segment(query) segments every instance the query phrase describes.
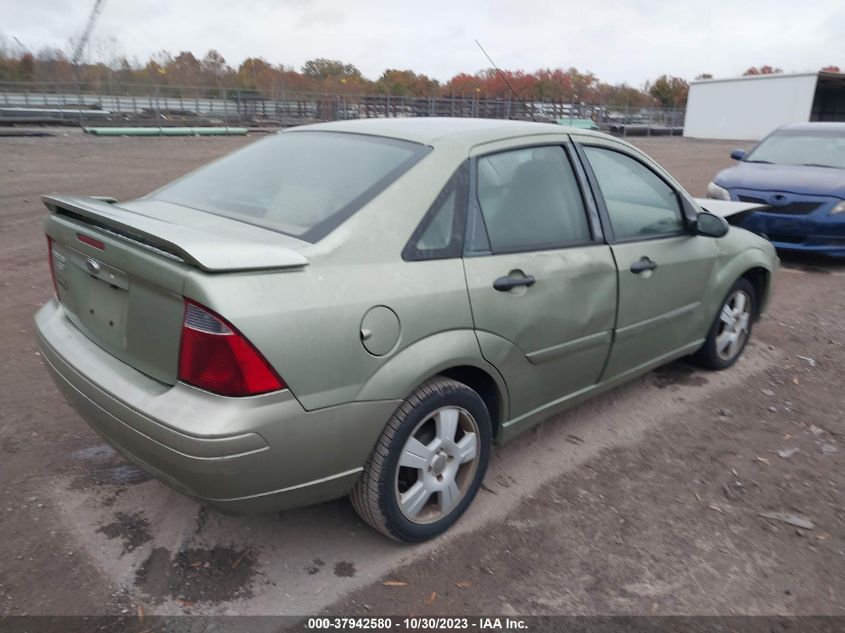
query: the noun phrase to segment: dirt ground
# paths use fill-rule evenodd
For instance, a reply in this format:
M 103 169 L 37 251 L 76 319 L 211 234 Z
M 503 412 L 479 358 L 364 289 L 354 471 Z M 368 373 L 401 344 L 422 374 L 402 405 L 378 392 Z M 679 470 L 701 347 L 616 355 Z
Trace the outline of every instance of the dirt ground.
M 173 492 L 120 459 L 63 401 L 42 367 L 33 335 L 32 315 L 50 294 L 41 192 L 128 197 L 143 194 L 194 167 L 255 138 L 98 139 L 62 129 L 52 138 L 0 138 L 0 350 L 0 615 L 45 614 L 273 614 L 341 613 L 346 614 L 845 614 L 845 263 L 789 258 L 775 280 L 774 300 L 742 360 L 731 370 L 712 375 L 678 362 L 574 409 L 497 449 L 483 488 L 468 514 L 451 532 L 435 542 L 409 548 L 387 541 L 362 525 L 346 500 L 274 515 L 231 518 L 203 508 Z M 668 168 L 693 193 L 701 196 L 715 171 L 730 164 L 728 151 L 740 143 L 655 138 L 631 140 Z

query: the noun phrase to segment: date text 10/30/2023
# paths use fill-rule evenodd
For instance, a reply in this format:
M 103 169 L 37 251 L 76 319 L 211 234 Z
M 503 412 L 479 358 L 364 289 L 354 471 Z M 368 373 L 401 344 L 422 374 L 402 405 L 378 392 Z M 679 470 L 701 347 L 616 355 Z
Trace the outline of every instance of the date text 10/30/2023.
M 407 617 L 398 619 L 387 617 L 321 617 L 308 619 L 306 628 L 310 630 L 335 630 L 408 631 L 425 630 L 429 631 L 448 630 L 465 630 L 488 631 L 506 630 L 523 631 L 527 630 L 527 624 L 523 619 L 508 617 L 477 617 L 473 618 L 459 617 Z

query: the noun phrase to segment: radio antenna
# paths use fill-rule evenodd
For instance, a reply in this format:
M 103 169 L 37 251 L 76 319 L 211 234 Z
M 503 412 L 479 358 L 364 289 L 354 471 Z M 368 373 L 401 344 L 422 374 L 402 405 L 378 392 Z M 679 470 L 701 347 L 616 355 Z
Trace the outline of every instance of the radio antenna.
M 533 114 L 527 106 L 525 102 L 520 97 L 505 76 L 482 46 L 476 38 L 475 42 L 497 72 L 500 77 L 506 84 L 513 94 L 514 96 L 521 105 L 532 121 L 537 122 Z

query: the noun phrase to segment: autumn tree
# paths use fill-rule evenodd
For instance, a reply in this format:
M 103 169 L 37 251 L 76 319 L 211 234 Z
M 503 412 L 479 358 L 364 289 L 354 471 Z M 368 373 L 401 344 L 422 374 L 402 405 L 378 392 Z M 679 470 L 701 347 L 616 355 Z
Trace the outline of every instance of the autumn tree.
M 173 59 L 172 55 L 166 51 L 159 51 L 150 56 L 145 65 L 136 72 L 136 77 L 140 80 L 147 83 L 158 84 L 167 83 L 167 67 L 172 63 Z
M 203 80 L 204 84 L 210 86 L 219 86 L 224 82 L 230 79 L 234 72 L 232 68 L 227 63 L 224 57 L 215 49 L 210 49 L 200 63 Z
M 16 79 L 20 81 L 32 81 L 35 77 L 35 61 L 34 56 L 28 52 L 21 55 L 17 68 L 17 75 Z
M 451 78 L 445 85 L 443 92 L 448 95 L 463 96 L 468 96 L 481 93 L 484 86 L 483 80 L 477 76 L 466 73 L 459 73 Z
M 624 83 L 615 85 L 600 83 L 598 89 L 600 102 L 607 106 L 617 108 L 632 108 L 653 107 L 656 103 L 656 99 L 644 91 Z
M 167 83 L 172 85 L 183 86 L 195 86 L 201 78 L 202 72 L 202 66 L 199 60 L 189 51 L 182 51 L 174 58 L 170 62 L 165 68 L 167 76 Z
M 353 64 L 345 64 L 341 61 L 322 58 L 317 58 L 305 62 L 302 68 L 302 73 L 306 76 L 315 79 L 325 79 L 339 77 L 361 77 L 360 71 Z
M 273 66 L 267 61 L 262 58 L 249 57 L 244 60 L 237 70 L 236 74 L 237 84 L 239 88 L 254 90 L 259 90 L 274 91 L 278 84 L 278 75 Z
M 537 77 L 523 71 L 496 70 L 492 67 L 478 72 L 476 76 L 481 82 L 481 88 L 484 95 L 488 97 L 505 98 L 511 98 L 514 92 L 521 98 L 532 98 L 536 92 Z
M 39 51 L 35 56 L 35 77 L 37 81 L 56 82 L 68 82 L 73 81 L 74 77 L 72 68 L 70 62 L 63 51 L 56 47 L 45 47 Z
M 777 74 L 784 73 L 782 69 L 768 65 L 757 67 L 749 67 L 744 73 L 743 71 L 743 76 L 751 76 L 760 75 Z
M 821 72 L 840 73 L 841 73 L 840 67 L 835 65 L 829 65 L 831 66 L 826 66 L 821 69 Z
M 552 101 L 561 100 L 573 94 L 573 84 L 571 73 L 560 68 L 552 69 L 546 68 L 538 70 L 534 73 L 536 77 L 536 97 L 541 100 L 547 100 Z
M 548 101 L 607 105 L 613 107 L 648 107 L 656 104 L 677 107 L 685 103 L 688 86 L 684 79 L 663 75 L 640 90 L 624 83 L 612 84 L 601 82 L 594 74 L 571 67 L 543 68 L 533 71 L 486 68 L 473 73 L 458 73 L 443 84 L 424 74 L 408 69 L 387 68 L 374 82 L 367 79 L 355 65 L 338 60 L 319 58 L 308 60 L 299 70 L 258 57 L 247 57 L 234 70 L 217 50 L 209 49 L 201 59 L 191 51 L 182 51 L 175 55 L 161 50 L 144 61 L 130 60 L 118 52 L 118 45 L 110 39 L 96 49 L 99 61 L 83 63 L 73 70 L 65 53 L 56 48 L 44 48 L 35 56 L 13 47 L 0 35 L 0 80 L 23 81 L 74 81 L 77 72 L 86 89 L 106 90 L 121 89 L 128 84 L 162 85 L 162 94 L 179 95 L 183 86 L 187 88 L 185 96 L 200 94 L 215 96 L 226 90 L 254 91 L 256 97 L 277 98 L 283 93 L 323 93 L 325 102 L 332 102 L 336 94 L 359 95 L 376 93 L 411 97 L 448 96 L 513 99 L 512 89 L 524 101 Z M 750 74 L 780 71 L 767 66 L 748 70 Z M 824 70 L 835 73 L 836 66 L 828 66 Z M 711 78 L 710 74 L 700 74 L 697 79 Z
M 418 74 L 410 70 L 386 69 L 375 83 L 375 88 L 378 93 L 402 96 L 429 96 L 435 93 L 439 86 L 439 82 L 423 74 Z
M 571 101 L 575 102 L 593 102 L 597 100 L 598 79 L 592 72 L 581 72 L 572 66 L 566 73 L 570 79 L 572 87 Z
M 649 94 L 659 101 L 660 105 L 664 107 L 679 107 L 686 103 L 689 86 L 686 80 L 678 77 L 670 76 L 664 74 L 659 77 L 652 83 L 647 84 L 646 88 Z
M 291 67 L 280 67 L 280 79 L 284 90 L 298 92 L 303 92 L 317 89 L 313 81 Z

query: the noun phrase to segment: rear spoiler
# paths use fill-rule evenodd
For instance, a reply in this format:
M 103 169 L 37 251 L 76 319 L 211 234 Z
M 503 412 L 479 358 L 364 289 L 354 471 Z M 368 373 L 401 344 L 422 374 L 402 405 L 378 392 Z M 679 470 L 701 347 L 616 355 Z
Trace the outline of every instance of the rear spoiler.
M 769 205 L 755 203 L 741 202 L 720 200 L 705 198 L 695 198 L 695 202 L 704 210 L 715 215 L 725 218 L 729 223 L 733 224 L 749 212 L 758 209 L 765 208 Z
M 123 240 L 132 242 L 143 248 L 180 260 L 189 265 L 211 272 L 293 268 L 308 265 L 308 260 L 295 250 L 266 239 L 267 230 L 254 226 L 254 232 L 241 230 L 220 234 L 171 222 L 132 211 L 114 205 L 114 199 L 104 198 L 46 195 L 41 198 L 49 210 L 58 217 L 65 217 L 90 226 Z M 250 225 L 238 223 L 241 229 Z M 255 239 L 250 239 L 250 233 L 255 233 Z M 258 232 L 262 233 L 263 239 L 259 239 Z

